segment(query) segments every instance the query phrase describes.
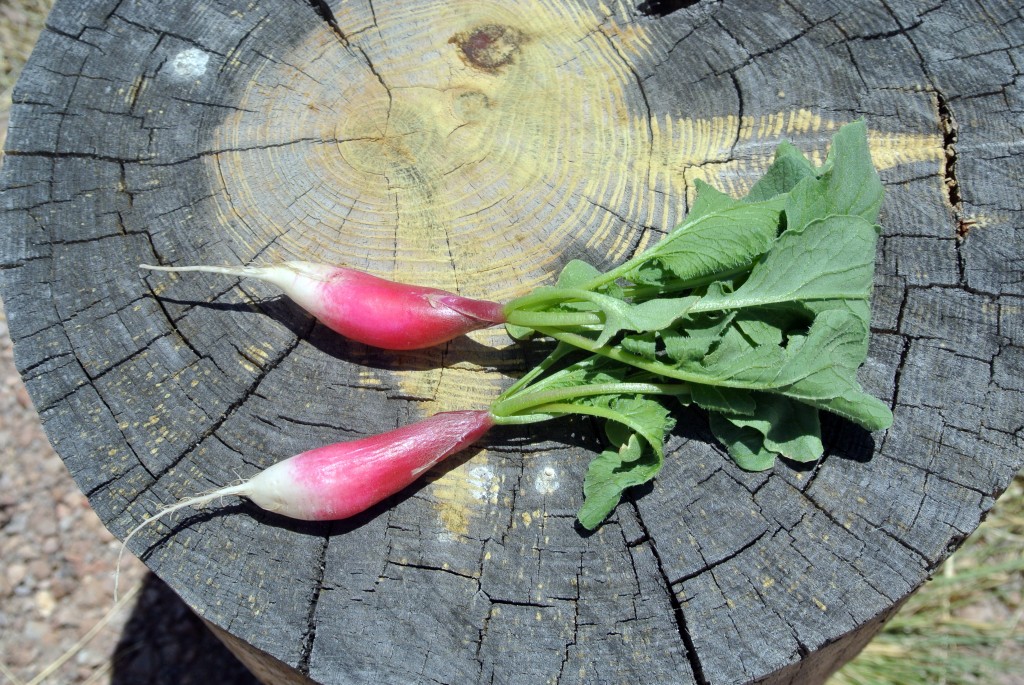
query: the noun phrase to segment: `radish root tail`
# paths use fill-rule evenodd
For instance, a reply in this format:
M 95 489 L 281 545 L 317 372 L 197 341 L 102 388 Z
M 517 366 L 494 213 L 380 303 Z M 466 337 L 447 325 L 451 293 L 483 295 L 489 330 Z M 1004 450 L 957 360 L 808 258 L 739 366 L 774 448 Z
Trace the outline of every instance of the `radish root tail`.
M 248 490 L 246 481 L 234 485 L 218 489 L 206 494 L 190 497 L 165 507 L 133 528 L 123 540 L 117 558 L 114 580 L 114 601 L 117 602 L 118 594 L 120 569 L 124 553 L 130 541 L 140 530 L 161 519 L 182 509 L 189 507 L 200 508 L 213 501 L 231 495 L 244 496 Z
M 256 266 L 223 266 L 205 265 L 183 266 L 164 266 L 144 264 L 139 264 L 139 268 L 156 271 L 173 272 L 202 272 L 229 275 L 239 277 L 254 277 L 259 278 L 265 275 L 265 268 Z

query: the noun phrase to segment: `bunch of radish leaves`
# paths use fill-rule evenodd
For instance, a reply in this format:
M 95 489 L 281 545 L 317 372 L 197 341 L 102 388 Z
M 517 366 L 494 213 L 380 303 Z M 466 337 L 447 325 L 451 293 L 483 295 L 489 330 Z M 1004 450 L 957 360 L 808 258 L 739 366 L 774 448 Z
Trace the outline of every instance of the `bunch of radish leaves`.
M 541 288 L 506 305 L 507 329 L 517 339 L 539 334 L 559 341 L 546 360 L 505 391 L 490 409 L 498 423 L 527 423 L 575 413 L 604 418 L 610 447 L 591 461 L 584 482 L 585 500 L 577 516 L 583 526 L 593 529 L 615 508 L 625 489 L 651 480 L 663 466 L 665 436 L 672 428 L 671 403 L 694 404 L 708 413 L 711 430 L 742 469 L 770 469 L 778 455 L 799 462 L 816 461 L 823 453 L 818 410 L 827 410 L 873 431 L 889 427 L 893 418 L 888 405 L 862 391 L 856 376 L 867 355 L 871 296 L 882 186 L 870 160 L 864 123 L 844 125 L 835 136 L 824 164 L 817 168 L 791 144 L 780 144 L 770 168 L 743 199 L 734 199 L 698 181 L 696 199 L 686 219 L 658 243 L 606 273 L 578 259 L 567 263 L 554 286 Z

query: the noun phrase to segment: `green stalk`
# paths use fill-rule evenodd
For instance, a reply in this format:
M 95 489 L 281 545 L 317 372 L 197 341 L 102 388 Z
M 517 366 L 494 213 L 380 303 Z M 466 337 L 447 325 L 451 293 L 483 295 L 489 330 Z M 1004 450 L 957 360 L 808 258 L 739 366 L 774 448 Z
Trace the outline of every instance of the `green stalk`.
M 517 393 L 520 389 L 530 383 L 537 377 L 545 372 L 565 356 L 574 350 L 574 347 L 559 341 L 554 350 L 542 361 L 503 392 L 499 397 L 499 401 L 510 397 Z
M 579 334 L 553 329 L 541 328 L 537 331 L 544 335 L 586 351 L 603 356 L 648 372 L 654 375 L 690 383 L 696 383 L 705 385 L 751 389 L 766 389 L 764 388 L 753 388 L 748 384 L 740 382 L 726 382 L 707 377 L 699 374 L 690 373 L 669 366 L 659 362 L 649 360 L 616 347 L 605 345 L 598 345 L 591 339 Z
M 579 397 L 617 394 L 676 395 L 689 390 L 688 384 L 669 384 L 618 382 L 620 383 L 601 383 L 579 386 L 558 388 L 524 393 L 498 401 L 490 407 L 493 416 L 505 416 L 517 414 L 527 409 L 559 403 Z
M 505 315 L 509 316 L 519 310 L 528 310 L 534 306 L 571 301 L 590 301 L 600 307 L 600 303 L 594 300 L 600 295 L 587 288 L 571 288 L 545 287 L 536 290 L 526 295 L 512 300 L 505 304 L 503 308 Z
M 555 419 L 564 413 L 554 414 L 537 413 L 527 414 L 521 414 L 506 416 L 496 415 L 492 413 L 491 417 L 494 425 L 524 425 L 541 422 Z
M 685 280 L 673 281 L 665 286 L 653 285 L 649 286 L 641 285 L 628 286 L 624 288 L 624 296 L 641 301 L 662 295 L 688 291 L 706 286 L 720 280 L 724 280 L 751 270 L 752 265 L 748 264 L 734 269 Z
M 755 307 L 804 302 L 840 300 L 866 300 L 864 294 L 860 292 L 840 293 L 842 292 L 816 297 L 810 297 L 799 299 L 789 295 L 767 298 L 753 298 L 741 299 L 737 297 L 717 302 L 713 301 L 707 305 L 703 297 L 687 310 L 687 314 L 701 313 L 717 311 L 729 311 Z
M 543 421 L 569 414 L 579 414 L 590 415 L 619 422 L 639 432 L 638 427 L 633 425 L 627 417 L 620 413 L 605 407 L 556 402 L 550 404 L 540 405 L 534 408 L 538 411 L 528 416 L 518 415 L 506 417 L 492 414 L 495 424 L 502 425 L 518 425 Z
M 545 327 L 565 327 L 598 325 L 603 323 L 602 319 L 598 314 L 591 312 L 559 312 L 511 310 L 506 313 L 506 322 L 511 324 L 530 328 Z
M 518 310 L 527 310 L 532 307 L 540 305 L 544 305 L 555 302 L 565 301 L 565 291 L 554 287 L 540 287 L 523 296 L 511 300 L 504 304 L 503 310 L 506 316 L 508 316 Z

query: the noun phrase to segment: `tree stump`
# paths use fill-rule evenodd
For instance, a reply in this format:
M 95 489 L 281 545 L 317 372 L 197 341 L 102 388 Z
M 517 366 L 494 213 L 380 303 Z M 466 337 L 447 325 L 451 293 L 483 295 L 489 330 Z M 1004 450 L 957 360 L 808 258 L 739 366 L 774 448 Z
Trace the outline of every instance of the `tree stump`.
M 628 498 L 593 536 L 574 526 L 585 463 L 602 442 L 588 421 L 566 421 L 536 429 L 501 429 L 418 485 L 352 521 L 315 525 L 282 520 L 242 502 L 175 517 L 132 540 L 135 551 L 268 682 L 537 682 L 817 683 L 851 657 L 977 525 L 1021 465 L 1024 340 L 1022 93 L 1019 82 L 1024 23 L 1013 2 L 774 3 L 565 1 L 473 2 L 59 0 L 16 91 L 3 174 L 2 290 L 18 364 L 53 444 L 103 520 L 120 536 L 165 503 L 222 485 L 313 446 L 390 429 L 442 409 L 481 408 L 542 352 L 491 329 L 421 353 L 384 354 L 337 338 L 262 284 L 214 276 L 141 273 L 136 264 L 245 263 L 300 259 L 353 266 L 390 278 L 503 301 L 546 282 L 572 257 L 609 268 L 649 244 L 681 220 L 697 178 L 736 194 L 748 188 L 782 138 L 821 158 L 832 130 L 862 116 L 887 190 L 865 388 L 892 403 L 896 424 L 884 434 L 867 434 L 838 419 L 826 422 L 826 458 L 808 468 L 780 462 L 768 473 L 744 473 L 716 445 L 700 412 L 680 410 L 663 475 Z

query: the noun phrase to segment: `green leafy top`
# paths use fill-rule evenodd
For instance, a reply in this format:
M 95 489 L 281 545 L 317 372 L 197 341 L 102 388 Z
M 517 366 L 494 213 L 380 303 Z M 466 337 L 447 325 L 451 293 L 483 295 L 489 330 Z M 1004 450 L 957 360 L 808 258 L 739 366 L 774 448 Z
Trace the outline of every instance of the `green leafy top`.
M 610 448 L 593 459 L 584 482 L 585 501 L 578 515 L 582 525 L 594 529 L 617 504 L 624 489 L 652 480 L 664 461 L 664 439 L 674 424 L 664 398 L 695 404 L 708 412 L 711 430 L 743 469 L 769 469 L 777 456 L 806 463 L 822 455 L 818 410 L 830 411 L 870 430 L 886 429 L 893 421 L 888 405 L 862 391 L 856 376 L 867 355 L 871 295 L 882 186 L 870 160 L 863 121 L 842 127 L 834 137 L 824 165 L 816 167 L 788 142 L 778 146 L 772 165 L 744 198 L 734 199 L 698 181 L 696 201 L 686 219 L 660 242 L 606 273 L 578 259 L 567 263 L 555 284 L 508 303 L 505 309 L 510 333 L 521 339 L 537 332 L 560 342 L 550 357 L 507 390 L 491 408 L 497 422 L 526 423 L 577 412 L 608 420 Z

